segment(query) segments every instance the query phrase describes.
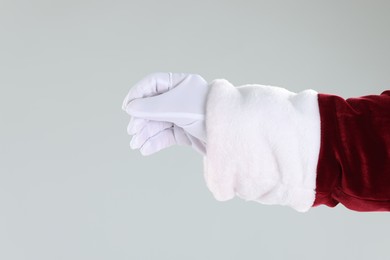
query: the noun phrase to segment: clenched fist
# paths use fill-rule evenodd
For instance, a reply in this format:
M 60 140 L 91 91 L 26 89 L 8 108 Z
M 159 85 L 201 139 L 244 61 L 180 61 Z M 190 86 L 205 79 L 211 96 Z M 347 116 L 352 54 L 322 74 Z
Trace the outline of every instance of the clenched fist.
M 131 117 L 127 130 L 129 135 L 133 135 L 130 145 L 132 149 L 140 149 L 141 154 L 145 156 L 150 155 L 173 145 L 187 145 L 192 147 L 202 155 L 206 155 L 206 138 L 205 119 L 206 99 L 208 91 L 208 83 L 200 76 L 195 74 L 179 73 L 153 73 L 142 79 L 132 87 L 123 102 L 122 109 L 128 113 Z

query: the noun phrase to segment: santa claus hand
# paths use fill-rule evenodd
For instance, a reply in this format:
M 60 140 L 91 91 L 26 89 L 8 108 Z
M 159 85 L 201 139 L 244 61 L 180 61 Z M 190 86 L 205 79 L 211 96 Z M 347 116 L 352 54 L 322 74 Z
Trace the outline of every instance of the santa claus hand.
M 131 120 L 128 126 L 128 133 L 134 135 L 130 144 L 132 149 L 139 149 L 143 155 L 149 155 L 175 144 L 180 145 L 187 145 L 192 147 L 198 152 L 205 156 L 206 150 L 205 109 L 206 98 L 208 91 L 208 83 L 200 76 L 195 74 L 177 73 L 153 73 L 144 78 L 140 81 L 130 90 L 123 103 L 122 109 L 132 116 Z

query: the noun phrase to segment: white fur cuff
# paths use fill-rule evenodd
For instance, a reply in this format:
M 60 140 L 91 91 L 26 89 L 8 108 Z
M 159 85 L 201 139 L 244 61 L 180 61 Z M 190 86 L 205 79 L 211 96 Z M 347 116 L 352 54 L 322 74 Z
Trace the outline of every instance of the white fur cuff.
M 289 206 L 302 213 L 310 209 L 315 199 L 316 170 L 320 146 L 320 117 L 318 105 L 317 92 L 310 89 L 298 93 L 294 93 L 279 87 L 251 84 L 235 87 L 225 79 L 217 79 L 210 83 L 206 106 L 207 155 L 203 158 L 204 168 L 204 175 L 207 186 L 217 200 L 222 201 L 232 199 L 235 195 L 248 201 L 255 201 L 265 204 L 276 204 Z

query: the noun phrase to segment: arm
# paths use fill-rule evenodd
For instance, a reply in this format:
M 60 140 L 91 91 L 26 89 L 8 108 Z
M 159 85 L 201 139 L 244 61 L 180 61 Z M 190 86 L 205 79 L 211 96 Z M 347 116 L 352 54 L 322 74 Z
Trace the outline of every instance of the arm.
M 269 204 L 287 205 L 302 213 L 314 206 L 323 205 L 333 207 L 340 203 L 350 209 L 360 211 L 390 211 L 390 92 L 358 98 L 344 99 L 334 95 L 320 94 L 313 90 L 306 90 L 299 93 L 294 93 L 282 88 L 254 84 L 235 87 L 225 80 L 214 80 L 210 85 L 206 112 L 207 154 L 204 158 L 204 172 L 206 183 L 216 199 L 222 201 L 228 200 L 236 196 L 246 200 Z
M 150 155 L 175 144 L 191 146 L 203 156 L 204 176 L 207 186 L 217 200 L 224 201 L 237 196 L 243 199 L 271 205 L 287 205 L 300 212 L 308 211 L 311 207 L 322 205 L 333 207 L 340 203 L 351 210 L 362 211 L 390 211 L 390 91 L 385 91 L 380 95 L 374 95 L 345 99 L 335 95 L 322 94 L 310 89 L 295 93 L 279 87 L 250 84 L 235 87 L 225 79 L 217 79 L 208 84 L 200 75 L 180 73 L 154 73 L 144 78 L 131 89 L 125 99 L 122 108 L 132 116 L 127 133 L 134 135 L 130 144 L 133 149 L 139 149 L 143 155 Z
M 322 130 L 321 135 L 321 147 L 317 170 L 317 194 L 314 207 L 322 204 L 333 207 L 340 203 L 351 210 L 362 211 L 390 211 L 390 91 L 388 90 L 379 95 L 373 95 L 344 99 L 335 95 L 319 94 L 318 99 L 321 117 Z

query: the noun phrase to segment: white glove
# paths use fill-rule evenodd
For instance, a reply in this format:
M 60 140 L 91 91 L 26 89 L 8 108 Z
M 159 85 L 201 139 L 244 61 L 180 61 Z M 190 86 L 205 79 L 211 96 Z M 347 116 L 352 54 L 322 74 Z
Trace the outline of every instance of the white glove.
M 206 155 L 206 142 L 205 113 L 206 99 L 208 91 L 208 83 L 200 76 L 195 74 L 177 73 L 154 73 L 147 76 L 137 83 L 130 90 L 123 102 L 122 109 L 128 113 L 132 117 L 127 129 L 129 135 L 134 135 L 130 143 L 131 149 L 139 149 L 144 156 L 152 154 L 173 145 L 187 145 L 192 147 L 202 155 Z

